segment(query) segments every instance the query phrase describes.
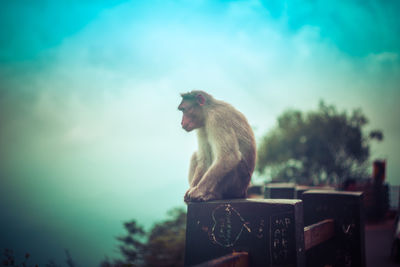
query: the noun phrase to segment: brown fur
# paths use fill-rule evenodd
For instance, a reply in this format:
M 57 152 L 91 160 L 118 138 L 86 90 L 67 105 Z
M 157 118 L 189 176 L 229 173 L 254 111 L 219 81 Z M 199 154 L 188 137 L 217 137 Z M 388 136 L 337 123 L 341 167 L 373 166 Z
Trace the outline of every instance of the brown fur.
M 178 108 L 179 110 L 183 111 L 182 126 L 187 131 L 197 130 L 198 142 L 198 151 L 194 153 L 191 159 L 189 174 L 189 179 L 190 187 L 185 196 L 185 201 L 207 201 L 220 199 L 237 198 L 244 198 L 255 166 L 256 152 L 255 138 L 253 132 L 244 115 L 229 104 L 215 99 L 210 95 L 202 91 L 193 91 L 188 93 L 182 94 L 182 101 Z

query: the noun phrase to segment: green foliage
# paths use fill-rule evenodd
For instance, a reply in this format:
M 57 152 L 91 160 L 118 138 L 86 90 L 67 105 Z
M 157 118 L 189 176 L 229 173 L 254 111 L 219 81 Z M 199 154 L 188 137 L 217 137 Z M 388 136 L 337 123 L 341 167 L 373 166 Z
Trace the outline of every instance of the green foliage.
M 69 250 L 65 249 L 66 257 L 67 257 L 66 262 L 67 266 L 70 267 L 77 267 L 77 265 L 71 256 Z
M 17 266 L 28 267 L 38 267 L 38 264 L 32 265 L 34 264 L 29 264 L 28 261 L 31 257 L 30 253 L 25 253 L 23 261 L 19 261 L 19 263 L 16 262 L 19 260 L 17 260 L 13 250 L 9 249 L 4 249 L 2 255 L 2 256 L 1 266 L 12 266 L 19 267 Z M 71 256 L 68 250 L 65 250 L 67 261 L 66 259 L 67 266 L 71 267 L 75 267 L 77 266 Z M 45 265 L 45 267 L 56 267 L 60 266 L 54 260 L 50 259 Z
M 150 232 L 145 255 L 146 263 L 147 266 L 183 266 L 185 241 L 186 221 L 186 213 L 181 209 L 172 209 L 168 214 L 169 218 L 163 222 L 155 224 Z
M 370 143 L 371 139 L 382 140 L 384 135 L 378 130 L 371 131 L 368 135 L 364 135 L 362 129 L 369 122 L 360 109 L 355 110 L 349 115 L 345 112 L 338 112 L 334 106 L 328 106 L 321 102 L 317 111 L 312 111 L 305 113 L 293 110 L 285 111 L 278 119 L 278 125 L 263 138 L 258 149 L 257 172 L 262 173 L 268 172 L 276 179 L 283 181 L 290 181 L 308 185 L 324 184 L 338 184 L 348 178 L 357 179 L 366 175 Z
M 123 225 L 128 233 L 126 236 L 116 238 L 121 243 L 119 249 L 124 259 L 111 261 L 106 259 L 101 263 L 101 267 L 127 266 L 183 266 L 185 240 L 186 220 L 186 214 L 184 210 L 180 208 L 175 208 L 168 212 L 168 218 L 162 222 L 156 223 L 148 233 L 133 220 Z
M 4 249 L 2 255 L 1 266 L 15 266 L 29 267 L 33 267 L 33 264 L 28 264 L 27 261 L 29 260 L 30 256 L 30 254 L 29 253 L 25 253 L 24 260 L 17 263 L 17 260 L 13 250 L 9 249 Z M 39 266 L 36 263 L 35 267 Z
M 124 223 L 124 227 L 129 234 L 125 236 L 116 238 L 122 243 L 119 247 L 121 254 L 124 256 L 126 264 L 132 264 L 126 266 L 135 266 L 135 264 L 140 263 L 143 259 L 142 255 L 145 248 L 145 244 L 141 241 L 145 235 L 145 232 L 141 226 L 137 225 L 135 221 Z

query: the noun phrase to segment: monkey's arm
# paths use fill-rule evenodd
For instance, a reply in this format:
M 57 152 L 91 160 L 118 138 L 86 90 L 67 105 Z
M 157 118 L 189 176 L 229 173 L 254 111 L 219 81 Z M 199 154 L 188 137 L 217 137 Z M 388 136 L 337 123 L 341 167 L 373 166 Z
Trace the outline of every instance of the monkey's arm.
M 191 185 L 194 177 L 194 173 L 196 169 L 197 165 L 197 154 L 198 153 L 194 152 L 191 158 L 190 166 L 189 171 L 188 180 L 189 178 L 189 185 Z
M 190 187 L 187 191 L 183 199 L 187 202 L 191 200 L 190 194 L 197 185 L 206 171 L 205 167 L 204 162 L 198 159 L 197 153 L 195 152 L 192 156 L 190 165 L 189 174 L 189 181 Z
M 189 181 L 190 187 L 194 187 L 197 185 L 204 174 L 206 170 L 204 165 L 203 161 L 199 160 L 198 154 L 196 151 L 192 156 L 190 165 L 189 174 Z

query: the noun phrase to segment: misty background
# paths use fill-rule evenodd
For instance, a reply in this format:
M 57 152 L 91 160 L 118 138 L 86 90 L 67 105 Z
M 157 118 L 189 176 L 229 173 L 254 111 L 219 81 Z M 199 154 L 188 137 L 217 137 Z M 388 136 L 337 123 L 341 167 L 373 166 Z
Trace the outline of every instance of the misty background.
M 385 137 L 383 142 L 372 144 L 371 159 L 387 159 L 387 182 L 392 185 L 400 185 L 400 104 L 400 19 L 400 1 L 213 1 L 209 0 L 145 1 L 19 1 L 0 2 L 0 248 L 14 249 L 18 256 L 28 252 L 33 256 L 30 262 L 42 264 L 51 258 L 60 263 L 65 260 L 64 247 L 81 266 L 95 266 L 106 256 L 117 257 L 115 237 L 123 233 L 122 223 L 134 218 L 147 229 L 155 222 L 164 218 L 167 210 L 176 206 L 184 206 L 183 196 L 188 187 L 187 178 L 190 156 L 197 149 L 196 136 L 181 129 L 181 115 L 177 108 L 180 101 L 179 93 L 196 89 L 205 90 L 217 98 L 230 103 L 246 115 L 258 140 L 275 125 L 277 116 L 289 108 L 305 111 L 317 108 L 320 100 L 336 106 L 340 111 L 361 108 L 370 121 L 368 129 L 382 129 Z M 260 181 L 271 177 L 259 177 L 253 179 Z

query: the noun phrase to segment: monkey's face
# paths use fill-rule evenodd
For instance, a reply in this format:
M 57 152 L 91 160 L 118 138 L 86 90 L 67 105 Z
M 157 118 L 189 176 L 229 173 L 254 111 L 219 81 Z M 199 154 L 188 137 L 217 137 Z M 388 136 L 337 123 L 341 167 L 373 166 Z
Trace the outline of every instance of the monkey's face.
M 198 106 L 196 102 L 186 100 L 182 100 L 182 101 L 178 108 L 183 113 L 182 122 L 181 121 L 182 128 L 189 132 L 193 130 L 204 126 L 203 120 L 202 111 L 200 106 Z

